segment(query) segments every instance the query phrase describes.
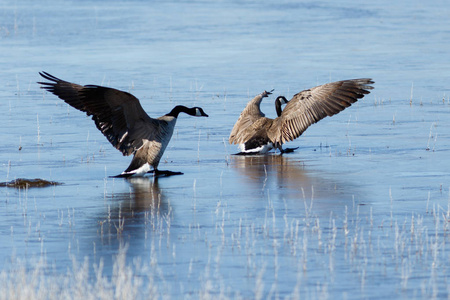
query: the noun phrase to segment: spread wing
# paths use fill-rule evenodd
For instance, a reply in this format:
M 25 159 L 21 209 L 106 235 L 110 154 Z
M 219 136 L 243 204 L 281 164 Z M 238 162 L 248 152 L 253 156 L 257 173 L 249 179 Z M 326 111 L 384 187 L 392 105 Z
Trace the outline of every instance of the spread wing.
M 266 91 L 259 95 L 258 95 L 250 101 L 242 112 L 240 116 L 234 126 L 230 134 L 229 141 L 230 144 L 238 144 L 243 143 L 247 141 L 245 136 L 248 131 L 255 123 L 259 119 L 265 116 L 260 109 L 260 103 L 263 97 L 267 97 L 267 95 L 271 93 Z
M 105 136 L 111 144 L 125 155 L 129 155 L 133 153 L 143 145 L 143 139 L 151 139 L 153 132 L 157 129 L 159 121 L 149 117 L 140 104 L 138 99 L 129 93 L 114 89 L 95 85 L 88 85 L 84 86 L 64 81 L 45 72 L 40 73 L 40 76 L 52 82 L 38 82 L 43 88 L 51 92 L 73 107 L 84 112 L 93 119 L 97 127 Z
M 239 144 L 245 142 L 247 138 L 247 134 L 246 134 L 253 126 L 257 120 L 263 117 L 262 115 L 247 115 L 243 116 L 241 115 L 238 120 L 234 126 L 230 135 L 229 142 L 235 144 Z
M 288 141 L 291 141 L 298 137 L 311 125 L 328 116 L 332 116 L 340 112 L 370 92 L 373 87 L 369 85 L 375 83 L 370 79 L 356 79 L 352 80 L 347 80 L 330 83 L 315 87 L 311 89 L 303 91 L 295 95 L 288 103 L 280 116 L 274 120 L 274 126 L 272 126 L 268 134 L 271 141 L 276 144 L 282 144 Z
M 268 133 L 266 129 L 271 127 L 274 120 L 269 118 L 263 117 L 258 118 L 256 121 L 246 128 L 240 131 L 239 134 L 239 138 L 236 142 L 242 144 L 249 141 L 253 138 L 257 137 L 258 139 L 262 139 L 267 140 L 260 145 L 267 144 L 268 141 L 269 143 L 268 137 Z

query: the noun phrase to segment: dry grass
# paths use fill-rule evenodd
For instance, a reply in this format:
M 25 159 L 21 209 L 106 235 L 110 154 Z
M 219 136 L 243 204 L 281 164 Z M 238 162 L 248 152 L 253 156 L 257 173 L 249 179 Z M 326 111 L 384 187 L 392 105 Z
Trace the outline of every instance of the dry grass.
M 26 300 L 35 299 L 134 299 L 142 298 L 149 299 L 158 299 L 157 287 L 153 284 L 153 280 L 150 276 L 145 278 L 136 274 L 145 272 L 138 261 L 132 265 L 126 265 L 126 247 L 121 247 L 118 254 L 114 260 L 113 272 L 111 276 L 104 276 L 103 271 L 104 265 L 102 260 L 99 265 L 90 266 L 87 258 L 83 263 L 77 262 L 74 258 L 72 267 L 65 275 L 59 274 L 53 274 L 50 267 L 44 259 L 40 259 L 33 268 L 29 269 L 20 261 L 15 262 L 13 267 L 9 272 L 3 271 L 0 274 L 0 299 L 22 299 Z M 94 272 L 90 271 L 92 267 Z
M 346 287 L 339 292 L 339 286 L 348 281 L 354 296 L 366 297 L 373 293 L 380 282 L 389 281 L 398 295 L 437 299 L 443 295 L 442 286 L 447 271 L 448 257 L 449 219 L 450 211 L 428 200 L 426 214 L 415 214 L 402 218 L 394 209 L 395 198 L 389 190 L 391 204 L 390 211 L 382 218 L 373 215 L 372 209 L 362 215 L 359 205 L 346 206 L 343 212 L 331 212 L 328 217 L 316 215 L 314 193 L 310 199 L 304 198 L 304 210 L 300 216 L 291 212 L 288 203 L 272 200 L 270 194 L 266 189 L 267 204 L 264 215 L 259 218 L 234 220 L 225 200 L 218 202 L 213 213 L 215 228 L 206 228 L 196 223 L 190 223 L 188 231 L 181 232 L 178 227 L 172 227 L 173 215 L 171 207 L 161 214 L 157 210 L 144 213 L 146 237 L 150 243 L 150 251 L 130 262 L 127 258 L 127 248 L 121 245 L 113 263 L 112 273 L 105 275 L 103 259 L 99 264 L 90 263 L 87 258 L 81 263 L 73 259 L 72 267 L 64 274 L 59 274 L 48 265 L 45 255 L 31 268 L 17 260 L 11 262 L 11 268 L 0 273 L 0 299 L 156 299 L 165 298 L 212 299 L 245 298 L 263 299 L 267 298 L 310 299 L 346 296 Z M 120 240 L 127 225 L 109 225 L 109 230 L 105 231 L 103 227 L 126 218 L 121 208 L 119 213 L 99 225 L 99 234 L 114 236 Z M 193 245 L 200 255 L 193 253 L 187 265 L 179 258 L 189 248 L 185 245 Z M 75 212 L 69 212 L 66 218 L 61 211 L 59 216 L 62 227 L 73 222 Z M 193 213 L 198 214 L 194 202 L 199 201 L 194 181 L 193 192 Z M 181 239 L 172 237 L 174 232 Z

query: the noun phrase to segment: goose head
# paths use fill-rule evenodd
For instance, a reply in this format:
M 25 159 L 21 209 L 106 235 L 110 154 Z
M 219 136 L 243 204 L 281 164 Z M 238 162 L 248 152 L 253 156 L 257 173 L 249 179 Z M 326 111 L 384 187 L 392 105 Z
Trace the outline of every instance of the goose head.
M 279 96 L 276 98 L 276 102 L 277 100 L 281 105 L 286 104 L 289 102 L 284 96 Z
M 273 89 L 270 91 L 265 91 L 260 94 L 261 96 L 261 98 L 267 97 L 272 94 L 272 92 L 275 90 Z
M 195 114 L 192 116 L 201 117 L 209 117 L 203 110 L 202 108 L 198 107 L 192 107 L 194 108 L 191 108 L 195 110 Z
M 174 107 L 171 112 L 166 115 L 171 116 L 177 118 L 180 112 L 185 113 L 191 116 L 202 117 L 208 117 L 208 115 L 204 112 L 202 108 L 198 107 L 195 107 L 189 108 L 185 106 L 181 105 L 178 105 Z
M 283 96 L 278 96 L 275 101 L 275 106 L 278 118 L 279 116 L 280 118 L 282 111 L 281 106 L 288 103 L 289 101 Z

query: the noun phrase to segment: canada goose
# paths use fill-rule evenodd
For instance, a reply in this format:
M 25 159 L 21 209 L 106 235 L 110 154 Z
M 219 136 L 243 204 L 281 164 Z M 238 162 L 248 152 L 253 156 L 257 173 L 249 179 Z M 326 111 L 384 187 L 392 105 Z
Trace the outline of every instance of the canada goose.
M 230 144 L 239 144 L 241 154 L 259 154 L 266 153 L 275 147 L 282 153 L 286 152 L 282 148 L 283 144 L 298 137 L 311 125 L 319 121 L 327 116 L 333 116 L 348 107 L 373 89 L 370 85 L 374 83 L 371 79 L 355 79 L 334 82 L 318 86 L 298 93 L 288 102 L 284 96 L 279 96 L 276 101 L 276 106 L 278 117 L 274 119 L 266 118 L 260 109 L 260 104 L 263 99 L 272 93 L 265 91 L 258 95 L 250 101 L 242 112 L 239 118 L 233 128 L 229 138 Z M 278 108 L 277 100 L 281 103 L 287 102 L 285 109 L 281 112 L 281 104 Z
M 96 85 L 80 85 L 61 80 L 45 72 L 40 72 L 40 76 L 52 82 L 38 82 L 42 88 L 51 92 L 73 107 L 84 112 L 93 119 L 97 127 L 105 136 L 111 144 L 125 156 L 134 155 L 129 167 L 117 177 L 141 176 L 147 173 L 152 173 L 156 176 L 180 175 L 184 173 L 158 170 L 158 164 L 172 136 L 178 115 L 182 112 L 192 116 L 203 117 L 209 117 L 200 107 L 188 108 L 180 105 L 176 106 L 167 114 L 156 119 L 149 117 L 140 104 L 139 100 L 129 93 L 115 89 Z

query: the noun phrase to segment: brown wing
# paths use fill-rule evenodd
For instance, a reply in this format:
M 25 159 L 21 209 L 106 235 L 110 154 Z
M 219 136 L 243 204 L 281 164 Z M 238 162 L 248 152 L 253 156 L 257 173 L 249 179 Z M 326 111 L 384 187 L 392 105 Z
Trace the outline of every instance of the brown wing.
M 260 103 L 263 98 L 268 96 L 272 92 L 264 92 L 258 95 L 248 102 L 234 126 L 230 134 L 229 141 L 230 144 L 238 144 L 246 142 L 246 138 L 244 136 L 246 133 L 253 125 L 257 120 L 265 116 L 260 109 Z
M 125 155 L 129 155 L 142 146 L 144 138 L 149 139 L 152 134 L 159 121 L 149 117 L 143 109 L 137 98 L 130 94 L 116 89 L 93 85 L 88 85 L 84 86 L 64 81 L 45 72 L 40 73 L 40 76 L 52 82 L 37 82 L 45 89 L 51 92 L 73 107 L 84 112 L 93 119 L 97 127 L 105 136 L 111 144 Z
M 238 143 L 246 143 L 251 140 L 251 139 L 256 137 L 259 139 L 268 139 L 262 144 L 267 144 L 268 141 L 269 143 L 267 129 L 271 127 L 274 120 L 275 119 L 265 118 L 267 117 L 262 117 L 258 119 L 252 124 L 244 130 L 240 131 Z
M 291 141 L 298 137 L 311 125 L 328 116 L 332 116 L 340 112 L 370 92 L 369 90 L 374 88 L 369 85 L 375 83 L 370 79 L 356 79 L 352 80 L 347 80 L 330 83 L 315 87 L 311 89 L 303 91 L 293 96 L 279 117 L 274 120 L 274 125 L 269 132 L 269 137 L 274 144 L 282 144 L 288 141 Z
M 232 144 L 238 144 L 242 143 L 246 141 L 246 132 L 254 125 L 256 121 L 262 117 L 263 116 L 257 116 L 257 117 L 249 115 L 245 116 L 240 116 L 240 117 L 234 126 L 231 133 L 230 132 L 229 143 Z

